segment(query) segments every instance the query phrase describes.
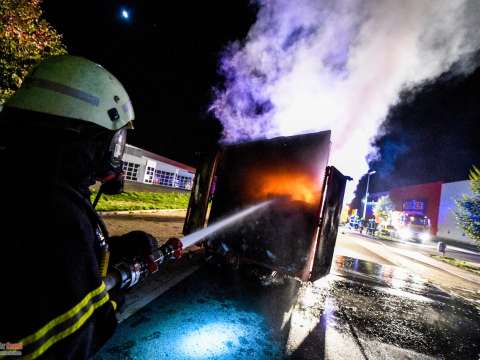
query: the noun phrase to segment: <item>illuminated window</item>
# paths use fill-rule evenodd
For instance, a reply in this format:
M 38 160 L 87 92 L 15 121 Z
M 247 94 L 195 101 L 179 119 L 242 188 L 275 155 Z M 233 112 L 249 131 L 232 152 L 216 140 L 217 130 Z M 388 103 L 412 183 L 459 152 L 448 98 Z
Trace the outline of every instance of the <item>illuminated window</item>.
M 156 170 L 155 173 L 155 178 L 154 182 L 157 184 L 165 186 L 173 187 L 175 173 L 165 171 L 161 170 Z
M 178 187 L 184 189 L 191 189 L 192 187 L 192 180 L 190 177 L 182 176 L 177 176 L 175 187 Z

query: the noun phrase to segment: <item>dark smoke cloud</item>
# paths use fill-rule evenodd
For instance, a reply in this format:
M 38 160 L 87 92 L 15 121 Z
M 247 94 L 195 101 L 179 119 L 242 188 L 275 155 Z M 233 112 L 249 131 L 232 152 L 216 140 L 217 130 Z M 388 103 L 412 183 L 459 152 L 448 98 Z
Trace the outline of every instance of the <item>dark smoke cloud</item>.
M 473 164 L 480 165 L 480 137 L 477 130 L 480 116 L 480 103 L 477 98 L 480 93 L 480 68 L 468 76 L 453 77 L 448 73 L 435 82 L 402 94 L 400 103 L 392 109 L 382 127 L 381 134 L 375 138 L 373 145 L 380 156 L 370 159 L 369 166 L 378 172 L 371 178 L 370 193 L 384 191 L 397 187 L 439 181 L 448 182 L 468 179 L 469 170 Z M 358 187 L 354 204 L 358 207 L 365 193 L 366 177 L 364 177 Z

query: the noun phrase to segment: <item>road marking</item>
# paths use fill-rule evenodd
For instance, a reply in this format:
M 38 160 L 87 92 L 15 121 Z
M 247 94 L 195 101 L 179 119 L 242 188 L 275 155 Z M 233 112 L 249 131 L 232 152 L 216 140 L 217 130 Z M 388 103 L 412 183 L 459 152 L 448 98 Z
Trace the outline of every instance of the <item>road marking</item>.
M 396 254 L 410 259 L 438 270 L 443 271 L 469 282 L 480 285 L 480 279 L 477 275 L 471 274 L 464 270 L 455 268 L 451 265 L 444 263 L 421 254 L 414 252 L 410 251 L 402 252 L 398 252 L 396 248 L 382 243 L 378 243 L 387 248 L 392 252 Z
M 459 252 L 462 252 L 478 256 L 480 256 L 480 252 L 477 252 L 461 248 L 455 247 L 456 246 L 451 246 L 447 244 L 447 250 L 452 249 Z

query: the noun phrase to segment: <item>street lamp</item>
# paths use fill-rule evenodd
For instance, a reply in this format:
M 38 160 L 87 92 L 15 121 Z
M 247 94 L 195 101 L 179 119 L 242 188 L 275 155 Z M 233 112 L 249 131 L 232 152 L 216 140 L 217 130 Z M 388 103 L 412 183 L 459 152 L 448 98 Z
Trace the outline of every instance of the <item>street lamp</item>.
M 368 200 L 368 198 L 369 192 L 368 194 L 369 183 L 370 175 L 372 175 L 376 173 L 376 171 L 370 171 L 369 173 L 368 171 L 367 184 L 365 196 L 365 200 L 363 214 L 363 220 L 366 220 L 366 212 Z

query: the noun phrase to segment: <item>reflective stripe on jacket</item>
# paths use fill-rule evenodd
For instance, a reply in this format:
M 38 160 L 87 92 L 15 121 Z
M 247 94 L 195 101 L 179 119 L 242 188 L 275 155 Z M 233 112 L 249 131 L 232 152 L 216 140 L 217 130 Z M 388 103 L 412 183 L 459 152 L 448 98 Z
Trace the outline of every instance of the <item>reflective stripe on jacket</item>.
M 69 310 L 52 320 L 46 324 L 36 332 L 20 340 L 19 343 L 23 345 L 22 354 L 24 359 L 34 359 L 41 355 L 54 344 L 60 340 L 72 334 L 80 328 L 91 316 L 96 309 L 108 302 L 109 296 L 104 285 L 103 281 L 100 286 L 86 295 L 81 301 Z

